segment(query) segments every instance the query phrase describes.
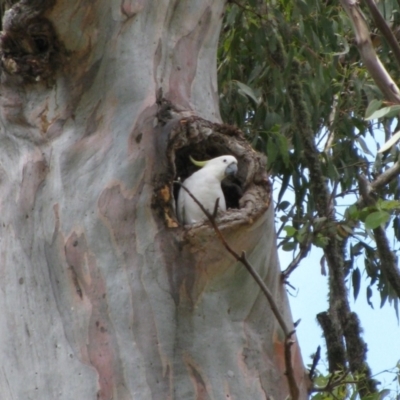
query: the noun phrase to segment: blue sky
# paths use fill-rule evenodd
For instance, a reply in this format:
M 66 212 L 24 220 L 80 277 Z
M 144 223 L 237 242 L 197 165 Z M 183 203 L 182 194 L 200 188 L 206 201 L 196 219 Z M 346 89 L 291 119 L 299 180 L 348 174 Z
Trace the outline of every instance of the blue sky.
M 371 301 L 375 308 L 373 309 L 369 306 L 366 299 L 366 290 L 368 283 L 366 273 L 362 272 L 361 286 L 358 298 L 354 301 L 351 283 L 348 280 L 349 298 L 352 310 L 358 314 L 363 330 L 363 337 L 368 346 L 367 360 L 376 379 L 382 383 L 379 389 L 391 389 L 389 399 L 400 398 L 400 384 L 395 375 L 396 366 L 400 361 L 400 328 L 394 309 L 388 302 L 380 309 L 380 295 L 374 288 Z M 324 362 L 326 351 L 322 331 L 317 322 L 316 316 L 319 312 L 326 311 L 328 307 L 328 287 L 327 276 L 322 275 L 320 261 L 323 254 L 322 250 L 314 247 L 313 249 L 289 278 L 289 282 L 295 289 L 288 288 L 289 299 L 294 322 L 301 318 L 301 322 L 297 328 L 297 334 L 302 352 L 304 364 L 308 366 L 312 361 L 311 356 L 320 344 L 322 351 L 322 356 L 318 368 L 322 373 L 327 367 Z M 375 138 L 368 132 L 364 138 L 371 154 L 366 154 L 360 146 L 356 145 L 359 151 L 363 153 L 372 164 L 374 162 L 378 150 L 384 143 L 384 133 L 379 125 L 375 124 L 374 129 Z M 290 264 L 294 256 L 293 252 L 286 252 L 279 248 L 279 255 L 282 271 Z M 339 213 L 357 200 L 354 194 L 338 200 L 339 204 L 336 208 Z M 294 194 L 288 189 L 283 198 L 293 204 Z M 274 198 L 279 193 L 279 179 L 274 181 Z M 388 230 L 388 235 L 393 247 L 396 243 L 393 234 Z M 359 259 L 358 264 L 360 271 L 364 271 L 363 262 Z M 369 244 L 374 247 L 372 239 Z M 285 231 L 280 235 L 285 237 Z M 318 145 L 323 148 L 324 143 Z
M 320 260 L 322 252 L 317 248 L 303 261 L 290 277 L 289 281 L 298 291 L 288 288 L 293 320 L 302 319 L 297 329 L 297 334 L 302 352 L 304 364 L 311 363 L 311 356 L 320 344 L 322 349 L 322 357 L 318 368 L 322 371 L 325 365 L 323 359 L 325 355 L 325 345 L 321 329 L 316 320 L 316 314 L 322 311 L 326 311 L 328 306 L 327 301 L 327 277 L 322 275 L 320 269 Z M 360 292 L 356 303 L 352 300 L 354 296 L 350 296 L 352 310 L 358 313 L 364 332 L 363 336 L 368 346 L 368 361 L 374 375 L 386 370 L 393 369 L 400 359 L 400 330 L 393 307 L 387 304 L 380 310 L 379 306 L 380 302 L 379 295 L 375 292 L 372 302 L 375 308 L 371 308 L 367 303 L 365 295 L 366 288 L 364 275 Z M 381 389 L 390 387 L 394 391 L 399 390 L 399 386 L 392 382 L 395 377 L 394 373 L 382 373 L 375 378 L 382 382 Z M 293 257 L 291 252 L 279 251 L 282 270 L 289 264 Z
M 394 308 L 388 302 L 380 309 L 380 297 L 376 290 L 373 290 L 372 302 L 374 309 L 369 306 L 366 299 L 366 291 L 368 280 L 364 271 L 362 275 L 360 292 L 356 301 L 354 301 L 351 282 L 348 282 L 349 296 L 352 310 L 358 314 L 363 330 L 363 337 L 368 346 L 368 361 L 373 373 L 382 384 L 379 389 L 392 389 L 391 398 L 395 398 L 400 391 L 400 386 L 398 382 L 392 382 L 396 375 L 392 372 L 382 372 L 392 370 L 400 360 L 400 326 L 397 320 Z M 307 257 L 300 264 L 290 277 L 289 282 L 295 289 L 288 287 L 289 299 L 294 322 L 301 318 L 301 322 L 297 328 L 297 334 L 305 365 L 311 364 L 312 360 L 311 356 L 320 344 L 323 351 L 320 363 L 318 367 L 321 372 L 326 368 L 324 361 L 326 349 L 321 329 L 316 320 L 316 316 L 319 312 L 326 311 L 328 307 L 328 286 L 327 277 L 321 273 L 320 261 L 323 254 L 322 250 L 314 247 Z M 279 257 L 282 271 L 288 266 L 294 257 L 293 252 L 287 252 L 279 248 Z M 288 189 L 285 194 L 284 199 L 293 203 L 294 196 Z M 345 207 L 355 202 L 355 198 L 345 200 L 350 202 L 346 205 L 339 206 L 339 212 L 344 211 Z M 364 266 L 359 264 L 360 271 L 364 270 Z M 274 190 L 275 197 L 280 190 Z M 275 181 L 275 185 L 279 188 L 279 182 Z M 281 236 L 285 236 L 285 232 L 281 232 Z

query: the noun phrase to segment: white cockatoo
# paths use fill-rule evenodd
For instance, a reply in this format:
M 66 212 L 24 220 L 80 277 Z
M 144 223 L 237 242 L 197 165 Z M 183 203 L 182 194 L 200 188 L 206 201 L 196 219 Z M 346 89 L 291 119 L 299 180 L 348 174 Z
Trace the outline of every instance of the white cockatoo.
M 205 209 L 212 213 L 214 209 L 216 200 L 219 198 L 219 207 L 222 211 L 226 211 L 226 201 L 221 186 L 221 182 L 227 175 L 235 175 L 238 169 L 237 164 L 237 160 L 234 156 L 228 155 L 223 155 L 207 161 L 196 161 L 190 157 L 192 163 L 202 168 L 190 176 L 183 182 L 183 186 L 187 188 L 194 197 L 203 205 Z M 177 208 L 179 221 L 183 224 L 193 224 L 207 218 L 201 209 L 184 189 L 180 188 L 178 196 Z

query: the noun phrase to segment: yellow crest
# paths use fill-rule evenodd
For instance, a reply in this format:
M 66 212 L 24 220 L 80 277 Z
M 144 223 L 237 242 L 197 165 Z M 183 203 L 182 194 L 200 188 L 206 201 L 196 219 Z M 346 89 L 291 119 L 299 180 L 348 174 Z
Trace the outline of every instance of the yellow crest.
M 204 167 L 208 161 L 198 161 L 194 160 L 190 155 L 189 157 L 190 161 L 196 166 L 200 167 Z

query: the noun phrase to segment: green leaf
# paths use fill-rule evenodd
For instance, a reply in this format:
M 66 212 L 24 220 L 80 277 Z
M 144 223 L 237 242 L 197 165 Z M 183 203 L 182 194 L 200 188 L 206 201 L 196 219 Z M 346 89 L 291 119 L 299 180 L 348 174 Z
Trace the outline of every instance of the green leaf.
M 288 174 L 284 174 L 282 178 L 281 188 L 278 197 L 278 202 L 280 202 L 289 184 L 290 180 L 292 176 L 291 175 L 291 174 L 286 173 Z M 268 164 L 270 161 L 268 157 L 268 159 Z
M 285 243 L 282 247 L 282 250 L 287 251 L 291 251 L 295 249 L 297 244 L 296 242 L 287 242 L 289 243 Z
M 274 142 L 270 137 L 269 139 L 266 148 L 268 167 L 269 169 L 273 165 L 277 158 L 277 154 L 276 147 Z
M 247 96 L 253 100 L 256 104 L 257 105 L 259 105 L 261 101 L 261 99 L 257 97 L 253 89 L 241 82 L 237 81 L 235 81 L 237 85 L 239 88 L 239 93 L 240 91 L 242 92 Z
M 377 205 L 378 208 L 382 210 L 386 210 L 390 211 L 395 210 L 400 208 L 400 201 L 398 200 L 380 200 Z
M 349 208 L 348 207 L 345 213 L 345 216 L 351 219 L 356 219 L 356 221 L 359 217 L 359 212 L 358 208 L 356 204 L 352 204 Z
M 285 226 L 284 229 L 287 235 L 287 237 L 291 237 L 295 235 L 297 231 L 297 229 L 292 226 Z
M 329 238 L 326 238 L 328 237 L 321 235 L 323 234 L 318 233 L 313 239 L 313 244 L 318 247 L 323 248 L 327 247 L 326 246 L 329 242 Z
M 389 395 L 390 395 L 391 392 L 392 391 L 388 389 L 384 389 L 379 392 L 380 398 L 379 396 L 380 400 L 381 400 L 385 397 Z
M 393 226 L 394 234 L 397 240 L 400 241 L 400 218 L 397 216 L 396 216 L 393 221 Z
M 369 118 L 369 117 L 381 107 L 383 101 L 374 99 L 374 100 L 371 101 L 368 106 L 365 113 L 365 119 Z
M 367 303 L 369 304 L 372 309 L 374 309 L 373 305 L 371 301 L 372 295 L 372 289 L 368 285 L 366 292 L 367 299 Z
M 388 150 L 395 144 L 400 140 L 400 131 L 398 131 L 386 142 L 385 142 L 379 150 L 378 153 L 382 153 Z
M 361 274 L 358 268 L 357 268 L 353 270 L 352 276 L 353 294 L 355 301 L 357 298 L 359 293 L 360 287 Z
M 281 156 L 283 161 L 286 168 L 289 166 L 289 155 L 288 142 L 286 137 L 280 134 L 276 136 L 277 137 L 280 153 Z
M 283 211 L 290 206 L 291 203 L 288 201 L 283 201 L 278 204 L 278 209 Z
M 372 156 L 374 156 L 375 155 L 371 152 L 366 144 L 365 140 L 361 137 L 357 137 L 356 140 L 360 145 L 364 153 L 368 154 Z
M 387 222 L 390 218 L 390 214 L 388 212 L 384 211 L 375 211 L 368 215 L 365 220 L 365 227 L 368 229 L 374 229 L 378 227 L 382 224 Z
M 376 111 L 372 113 L 369 117 L 365 118 L 367 121 L 381 118 L 385 117 L 389 117 L 397 115 L 400 111 L 400 105 L 395 105 L 393 106 L 385 107 Z

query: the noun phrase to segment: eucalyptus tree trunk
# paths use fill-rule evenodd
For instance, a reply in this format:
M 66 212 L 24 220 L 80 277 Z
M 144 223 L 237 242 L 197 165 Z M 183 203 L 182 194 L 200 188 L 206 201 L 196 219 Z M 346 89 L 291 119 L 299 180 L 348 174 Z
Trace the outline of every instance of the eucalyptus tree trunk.
M 239 160 L 239 175 L 233 192 L 225 192 L 231 209 L 217 218 L 226 240 L 239 252 L 243 251 L 270 288 L 288 325 L 292 325 L 286 294 L 280 278 L 274 229 L 274 216 L 263 158 L 250 149 L 239 131 L 220 123 L 216 77 L 216 51 L 225 0 L 120 0 L 25 0 L 7 2 L 1 39 L 0 235 L 0 357 L 3 363 L 0 375 L 0 399 L 126 400 L 131 399 L 284 399 L 289 393 L 285 373 L 284 336 L 264 296 L 248 272 L 228 254 L 207 222 L 191 227 L 180 227 L 175 214 L 176 180 L 189 175 L 188 154 L 207 159 L 228 152 Z M 292 359 L 301 399 L 307 396 L 301 355 L 296 343 L 292 346 Z

